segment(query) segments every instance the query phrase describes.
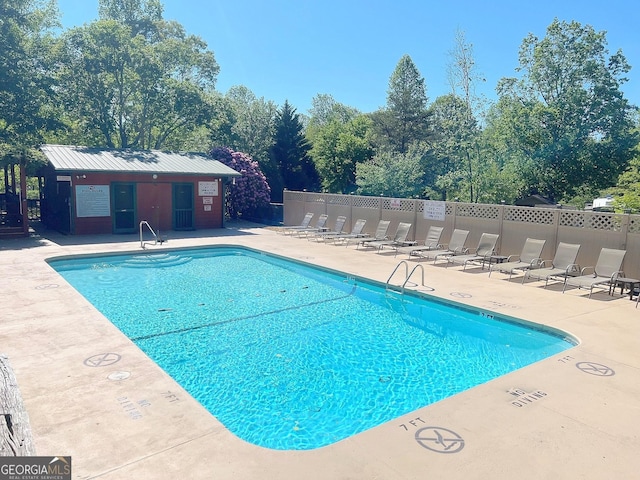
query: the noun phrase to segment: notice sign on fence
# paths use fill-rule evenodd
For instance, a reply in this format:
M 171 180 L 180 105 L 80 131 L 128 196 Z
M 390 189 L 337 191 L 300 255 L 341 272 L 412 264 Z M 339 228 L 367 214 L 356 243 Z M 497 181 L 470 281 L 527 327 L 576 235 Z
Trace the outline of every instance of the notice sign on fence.
M 110 194 L 108 185 L 76 185 L 76 205 L 77 217 L 108 217 L 111 215 L 110 208 Z
M 445 201 L 440 201 L 424 200 L 424 209 L 423 211 L 424 219 L 441 221 L 445 220 Z

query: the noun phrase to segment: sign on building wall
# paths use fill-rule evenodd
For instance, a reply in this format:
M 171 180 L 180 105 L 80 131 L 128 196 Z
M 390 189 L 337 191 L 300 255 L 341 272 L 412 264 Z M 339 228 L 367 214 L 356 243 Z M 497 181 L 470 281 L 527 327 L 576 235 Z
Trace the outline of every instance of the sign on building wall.
M 441 221 L 445 220 L 445 201 L 440 201 L 424 200 L 424 209 L 423 211 L 424 219 Z
M 209 197 L 218 196 L 218 181 L 198 181 L 198 196 L 205 196 Z
M 108 185 L 78 185 L 75 187 L 76 199 L 76 207 L 77 217 L 108 217 L 111 215 L 110 208 L 110 190 Z

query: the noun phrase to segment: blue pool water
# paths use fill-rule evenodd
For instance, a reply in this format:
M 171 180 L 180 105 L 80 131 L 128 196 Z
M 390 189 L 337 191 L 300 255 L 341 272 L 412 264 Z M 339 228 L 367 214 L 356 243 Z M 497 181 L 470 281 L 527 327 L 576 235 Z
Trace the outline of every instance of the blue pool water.
M 250 250 L 225 247 L 51 261 L 51 266 L 239 438 L 272 449 L 311 449 L 328 445 L 572 347 L 573 343 L 560 336 L 450 304 L 386 291 L 383 286 Z

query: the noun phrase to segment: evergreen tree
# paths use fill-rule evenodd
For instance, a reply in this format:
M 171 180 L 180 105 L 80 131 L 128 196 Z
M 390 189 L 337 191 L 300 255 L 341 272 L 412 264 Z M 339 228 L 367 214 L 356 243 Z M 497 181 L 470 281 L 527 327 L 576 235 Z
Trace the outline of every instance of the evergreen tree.
M 430 137 L 429 130 L 429 116 L 425 83 L 414 63 L 408 55 L 404 55 L 397 65 L 390 79 L 387 95 L 387 107 L 372 114 L 377 143 L 382 147 L 386 147 L 401 154 L 407 153 L 410 145 L 415 142 L 427 141 Z
M 308 154 L 311 148 L 303 133 L 303 126 L 298 113 L 286 100 L 284 105 L 276 114 L 274 143 L 271 149 L 272 160 L 277 167 L 280 178 L 267 178 L 272 188 L 272 197 L 275 202 L 282 202 L 282 189 L 299 190 L 316 190 L 320 182 L 315 167 Z

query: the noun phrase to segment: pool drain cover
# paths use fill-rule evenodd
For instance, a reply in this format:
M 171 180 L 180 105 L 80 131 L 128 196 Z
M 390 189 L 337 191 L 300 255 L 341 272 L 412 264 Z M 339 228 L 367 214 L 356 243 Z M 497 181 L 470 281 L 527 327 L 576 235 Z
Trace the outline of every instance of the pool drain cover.
M 124 380 L 130 377 L 130 372 L 122 371 L 116 371 L 118 372 L 114 372 L 109 375 L 108 374 L 108 379 L 114 381 L 119 381 Z

